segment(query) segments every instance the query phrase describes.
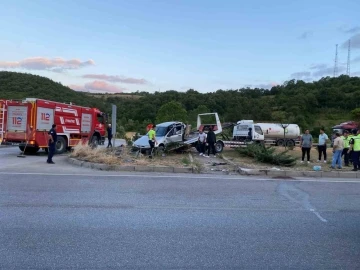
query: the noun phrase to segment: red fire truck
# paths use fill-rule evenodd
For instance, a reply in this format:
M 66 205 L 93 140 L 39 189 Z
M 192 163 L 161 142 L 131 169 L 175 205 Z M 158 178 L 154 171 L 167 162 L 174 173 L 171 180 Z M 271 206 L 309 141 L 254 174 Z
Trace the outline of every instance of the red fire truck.
M 46 100 L 31 98 L 27 98 L 24 100 L 0 100 L 0 138 L 3 144 L 11 143 L 19 145 L 20 150 L 32 153 L 36 153 L 41 148 L 47 151 L 48 147 L 48 132 L 54 123 L 55 124 L 58 137 L 56 144 L 56 153 L 62 153 L 81 142 L 87 142 L 95 144 L 103 144 L 105 139 L 107 115 L 96 108 L 83 107 L 71 104 L 62 103 Z

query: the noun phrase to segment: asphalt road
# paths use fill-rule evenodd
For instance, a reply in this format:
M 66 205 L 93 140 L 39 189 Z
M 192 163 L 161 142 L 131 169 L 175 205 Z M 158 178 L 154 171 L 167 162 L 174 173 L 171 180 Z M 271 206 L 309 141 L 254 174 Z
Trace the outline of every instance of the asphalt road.
M 69 165 L 65 162 L 65 157 L 56 156 L 54 166 L 46 164 L 43 156 L 29 156 L 25 158 L 17 158 L 15 148 L 0 149 L 0 269 L 360 269 L 360 179 L 304 179 L 290 180 L 251 178 L 234 176 L 122 173 L 94 171 Z

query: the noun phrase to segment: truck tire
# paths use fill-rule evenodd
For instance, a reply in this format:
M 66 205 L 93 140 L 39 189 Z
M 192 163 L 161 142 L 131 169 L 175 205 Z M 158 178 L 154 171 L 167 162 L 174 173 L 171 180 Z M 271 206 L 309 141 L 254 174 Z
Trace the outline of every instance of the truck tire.
M 216 153 L 221 153 L 223 150 L 224 146 L 223 142 L 219 141 L 217 141 L 215 145 L 215 149 Z
M 289 140 L 286 142 L 286 146 L 289 147 L 294 147 L 295 146 L 295 142 L 293 140 Z
M 282 139 L 280 139 L 276 141 L 276 145 L 279 146 L 285 146 L 285 141 Z
M 57 154 L 61 154 L 65 152 L 68 146 L 67 145 L 66 139 L 64 137 L 60 136 L 57 139 L 57 141 L 55 147 L 55 153 Z
M 31 148 L 27 148 L 26 147 L 25 152 L 31 154 L 35 154 L 41 149 L 37 147 L 32 147 Z
M 25 148 L 25 146 L 19 146 L 20 151 L 24 152 L 24 153 L 29 154 L 36 154 L 39 150 L 39 148 L 37 147 L 27 147 Z M 25 150 L 25 152 L 23 151 Z

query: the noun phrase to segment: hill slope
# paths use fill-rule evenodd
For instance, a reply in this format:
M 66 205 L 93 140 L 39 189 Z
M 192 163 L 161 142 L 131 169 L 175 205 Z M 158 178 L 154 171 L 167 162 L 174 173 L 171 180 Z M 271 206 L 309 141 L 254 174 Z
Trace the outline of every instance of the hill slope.
M 90 96 L 85 93 L 75 91 L 49 79 L 41 76 L 23 73 L 0 71 L 0 98 L 7 99 L 39 98 L 62 102 L 72 102 L 79 105 L 97 107 L 104 108 L 106 104 L 97 98 Z

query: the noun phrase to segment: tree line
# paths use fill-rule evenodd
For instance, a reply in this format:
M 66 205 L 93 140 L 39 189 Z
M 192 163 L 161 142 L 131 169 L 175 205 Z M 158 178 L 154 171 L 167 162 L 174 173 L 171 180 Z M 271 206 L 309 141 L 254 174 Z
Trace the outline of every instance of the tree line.
M 258 88 L 245 88 L 225 90 L 221 89 L 213 92 L 201 93 L 193 89 L 183 92 L 171 91 L 150 93 L 146 92 L 138 92 L 124 95 L 118 94 L 94 95 L 75 91 L 49 79 L 39 76 L 29 74 L 10 72 L 0 72 L 0 98 L 15 98 L 35 97 L 64 102 L 72 102 L 80 105 L 96 107 L 110 114 L 111 104 L 117 105 L 118 131 L 135 131 L 144 134 L 146 125 L 150 123 L 156 123 L 173 120 L 178 120 L 195 125 L 197 113 L 218 112 L 222 122 L 235 122 L 242 119 L 251 119 L 255 121 L 280 122 L 289 122 L 298 124 L 302 129 L 309 128 L 314 132 L 321 127 L 329 128 L 342 121 L 351 120 L 351 111 L 360 107 L 360 78 L 343 75 L 335 78 L 326 77 L 311 83 L 300 80 L 285 81 L 282 85 L 274 86 L 270 90 Z

